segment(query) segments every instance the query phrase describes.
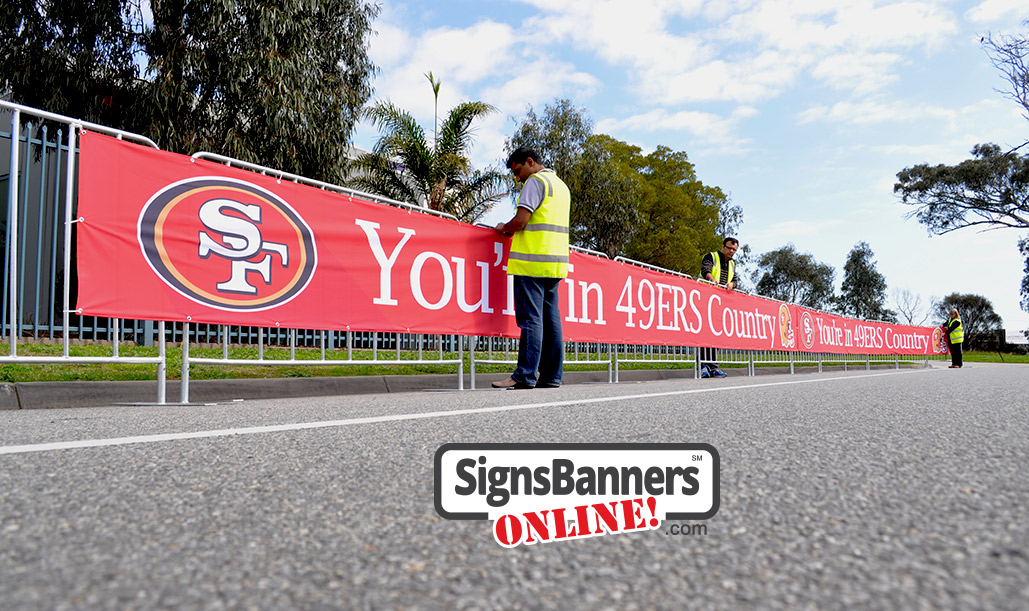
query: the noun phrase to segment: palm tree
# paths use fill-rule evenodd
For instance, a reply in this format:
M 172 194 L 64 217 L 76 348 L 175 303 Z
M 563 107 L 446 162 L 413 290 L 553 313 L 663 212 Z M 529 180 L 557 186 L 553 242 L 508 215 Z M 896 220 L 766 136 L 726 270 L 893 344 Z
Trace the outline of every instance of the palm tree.
M 421 204 L 431 209 L 450 214 L 465 222 L 473 222 L 483 215 L 491 205 L 509 191 L 509 179 L 506 174 L 492 169 L 482 171 L 473 169 L 466 153 L 472 142 L 472 121 L 497 111 L 495 107 L 483 102 L 465 102 L 455 107 L 435 130 L 436 136 L 430 147 L 422 128 L 408 112 L 398 108 L 388 101 L 379 101 L 364 112 L 382 133 L 373 151 L 358 158 L 352 165 L 352 186 L 394 199 Z M 428 77 L 438 99 L 439 84 L 429 72 Z

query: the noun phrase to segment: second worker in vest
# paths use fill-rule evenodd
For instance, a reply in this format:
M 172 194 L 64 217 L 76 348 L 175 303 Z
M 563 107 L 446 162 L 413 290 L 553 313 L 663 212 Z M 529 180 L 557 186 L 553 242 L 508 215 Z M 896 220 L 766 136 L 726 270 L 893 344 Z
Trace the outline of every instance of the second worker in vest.
M 507 165 L 517 181 L 522 184 L 515 215 L 509 222 L 497 224 L 495 231 L 513 237 L 507 264 L 507 273 L 514 276 L 514 302 L 517 326 L 521 329 L 517 367 L 510 378 L 491 384 L 497 389 L 557 388 L 562 384 L 564 351 L 559 303 L 559 287 L 567 272 L 569 256 L 569 232 L 570 196 L 567 186 L 553 171 L 541 164 L 535 151 L 528 147 L 520 147 L 509 155 Z
M 704 279 L 732 290 L 736 288 L 735 263 L 733 258 L 738 248 L 738 240 L 732 237 L 728 237 L 723 240 L 721 251 L 712 252 L 705 255 L 701 265 L 701 274 Z M 718 377 L 726 377 L 727 374 L 719 369 L 714 348 L 706 347 L 700 347 L 701 378 Z
M 957 309 L 953 307 L 950 311 L 948 320 L 943 326 L 947 339 L 952 361 L 950 368 L 961 368 L 963 364 L 962 353 L 964 332 L 961 319 Z

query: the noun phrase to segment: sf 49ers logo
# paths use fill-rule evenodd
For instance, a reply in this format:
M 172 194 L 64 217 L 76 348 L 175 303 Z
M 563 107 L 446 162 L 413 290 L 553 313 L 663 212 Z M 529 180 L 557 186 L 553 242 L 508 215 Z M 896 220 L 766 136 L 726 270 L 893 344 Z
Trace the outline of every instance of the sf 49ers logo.
M 802 341 L 805 348 L 810 349 L 814 346 L 814 325 L 812 321 L 812 317 L 810 313 L 805 311 L 802 315 L 801 321 Z
M 254 311 L 272 308 L 287 302 L 301 293 L 311 280 L 317 263 L 317 255 L 312 230 L 293 208 L 273 193 L 244 181 L 221 177 L 197 177 L 171 184 L 156 193 L 143 208 L 137 226 L 137 237 L 144 256 L 157 275 L 177 292 L 199 303 L 221 309 L 237 311 Z

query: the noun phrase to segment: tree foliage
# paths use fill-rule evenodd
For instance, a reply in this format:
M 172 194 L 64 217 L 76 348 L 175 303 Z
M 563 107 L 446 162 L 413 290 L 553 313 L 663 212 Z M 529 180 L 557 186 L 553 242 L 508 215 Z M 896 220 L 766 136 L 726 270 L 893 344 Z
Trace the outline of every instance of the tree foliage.
M 148 73 L 154 84 L 148 101 L 154 109 L 147 132 L 154 134 L 159 145 L 174 150 L 203 149 L 338 184 L 344 177 L 346 147 L 362 106 L 372 93 L 370 81 L 374 68 L 366 53 L 367 35 L 379 8 L 354 0 L 238 0 L 231 2 L 190 2 L 186 0 L 151 0 L 154 24 L 144 37 L 144 48 L 151 59 Z
M 836 270 L 830 265 L 819 262 L 809 253 L 799 253 L 792 243 L 778 249 L 764 253 L 758 257 L 756 262 L 757 268 L 751 273 L 756 292 L 767 297 L 804 306 L 809 308 L 827 310 L 834 302 L 833 285 Z
M 921 164 L 900 171 L 894 189 L 904 204 L 916 206 L 912 214 L 934 234 L 944 234 L 962 228 L 974 226 L 1029 228 L 1029 156 L 1005 152 L 997 144 L 979 144 L 972 149 L 973 158 L 953 166 Z
M 873 252 L 868 244 L 862 241 L 856 244 L 849 253 L 844 266 L 844 274 L 840 294 L 837 300 L 837 311 L 842 314 L 863 320 L 877 320 L 896 323 L 896 313 L 885 307 L 887 283 L 885 278 L 876 268 Z
M 1003 326 L 1002 318 L 995 312 L 991 301 L 982 295 L 952 293 L 943 298 L 937 305 L 934 312 L 935 317 L 942 323 L 948 321 L 950 309 L 956 308 L 961 318 L 965 337 L 965 346 L 969 349 L 983 348 L 993 344 L 995 332 Z
M 573 200 L 570 216 L 570 241 L 575 245 L 597 251 L 612 257 L 624 254 L 625 246 L 640 232 L 641 214 L 637 205 L 645 188 L 645 182 L 636 169 L 634 162 L 640 153 L 639 149 L 604 135 L 593 135 L 585 142 L 580 158 L 569 169 L 566 178 Z
M 1029 39 L 1025 35 L 1019 36 L 1013 36 L 988 34 L 982 38 L 982 43 L 992 63 L 1003 75 L 1008 82 L 1010 90 L 1000 92 L 1022 106 L 1026 113 L 1024 117 L 1029 121 Z M 1022 24 L 1029 27 L 1029 20 Z
M 136 126 L 133 121 L 142 87 L 132 55 L 138 50 L 138 31 L 133 30 L 133 22 L 139 21 L 138 12 L 132 15 L 133 5 L 125 0 L 7 0 L 0 4 L 0 94 L 6 94 L 18 103 L 93 122 L 122 127 Z
M 507 175 L 496 170 L 474 170 L 467 156 L 472 141 L 474 121 L 495 112 L 496 108 L 483 102 L 464 102 L 453 108 L 434 132 L 438 135 L 430 144 L 423 129 L 412 115 L 387 101 L 380 101 L 367 110 L 367 115 L 380 130 L 381 134 L 374 151 L 358 158 L 353 165 L 354 177 L 350 183 L 360 188 L 398 200 L 427 205 L 431 209 L 451 214 L 463 221 L 473 222 L 507 191 L 509 183 Z M 428 74 L 434 93 L 438 95 L 438 83 Z
M 1021 285 L 1021 292 L 1020 290 L 1021 300 L 1020 305 L 1022 310 L 1029 312 L 1029 238 L 1022 238 L 1019 242 L 1019 248 L 1024 260 L 1024 273 Z
M 701 260 L 706 253 L 720 249 L 723 236 L 735 235 L 734 223 L 727 218 L 736 214 L 738 207 L 730 205 L 728 198 L 721 189 L 703 184 L 696 175 L 695 168 L 689 161 L 686 153 L 658 145 L 655 151 L 637 160 L 637 168 L 645 183 L 638 206 L 641 221 L 639 229 L 624 249 L 629 258 L 645 261 L 669 269 L 699 276 Z
M 519 123 L 514 134 L 505 141 L 505 151 L 509 153 L 521 146 L 531 146 L 543 159 L 538 161 L 553 169 L 560 177 L 570 176 L 580 161 L 593 132 L 593 123 L 585 109 L 574 107 L 569 99 L 558 99 L 552 104 L 545 105 L 542 116 L 538 115 L 532 107 L 528 108 L 525 116 Z
M 611 257 L 620 255 L 672 270 L 696 274 L 703 254 L 720 248 L 722 236 L 734 232 L 742 220 L 742 209 L 729 204 L 728 198 L 719 188 L 703 185 L 685 154 L 662 146 L 645 156 L 640 148 L 604 135 L 592 133 L 593 125 L 585 110 L 575 107 L 567 100 L 557 100 L 538 115 L 531 107 L 505 145 L 509 152 L 519 146 L 531 146 L 569 185 L 572 197 L 570 237 L 573 244 L 602 252 Z
M 952 166 L 941 164 L 921 164 L 906 168 L 898 173 L 894 190 L 903 204 L 914 206 L 913 216 L 926 226 L 930 233 L 938 235 L 968 227 L 1028 229 L 1029 225 L 1029 155 L 1016 153 L 1024 144 L 1005 152 L 998 144 L 977 144 L 971 151 L 972 158 Z M 1020 104 L 1027 112 L 1024 117 L 1029 120 L 1029 40 L 1026 36 L 988 36 L 983 36 L 982 43 L 994 66 L 1004 75 L 1010 86 L 1005 95 Z M 1021 308 L 1029 312 L 1029 249 L 1024 248 L 1024 239 L 1018 243 L 1022 253 L 1026 258 L 1026 273 L 1021 284 Z
M 371 94 L 374 68 L 367 54 L 367 38 L 379 8 L 359 0 L 237 0 L 225 2 L 196 2 L 185 0 L 150 0 L 151 19 L 145 18 L 137 0 L 61 1 L 19 0 L 2 8 L 3 41 L 0 45 L 0 77 L 15 101 L 146 135 L 166 149 L 186 153 L 205 150 L 331 182 L 343 181 L 347 145 L 360 110 Z

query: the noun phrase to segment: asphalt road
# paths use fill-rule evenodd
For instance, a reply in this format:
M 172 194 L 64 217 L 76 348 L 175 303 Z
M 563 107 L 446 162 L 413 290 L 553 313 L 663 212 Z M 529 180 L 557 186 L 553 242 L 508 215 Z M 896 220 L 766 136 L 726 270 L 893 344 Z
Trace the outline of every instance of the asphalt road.
M 434 392 L 256 401 L 200 407 L 125 407 L 0 411 L 0 609 L 538 609 L 683 609 L 1026 609 L 1029 582 L 1029 366 L 973 364 L 961 370 L 934 369 L 568 386 L 555 390 Z M 658 529 L 504 549 L 493 540 L 491 522 L 442 520 L 433 506 L 433 454 L 447 442 L 531 442 L 708 443 L 721 455 L 720 511 L 706 522 L 663 523 Z M 688 535 L 670 535 L 672 524 L 706 527 Z

